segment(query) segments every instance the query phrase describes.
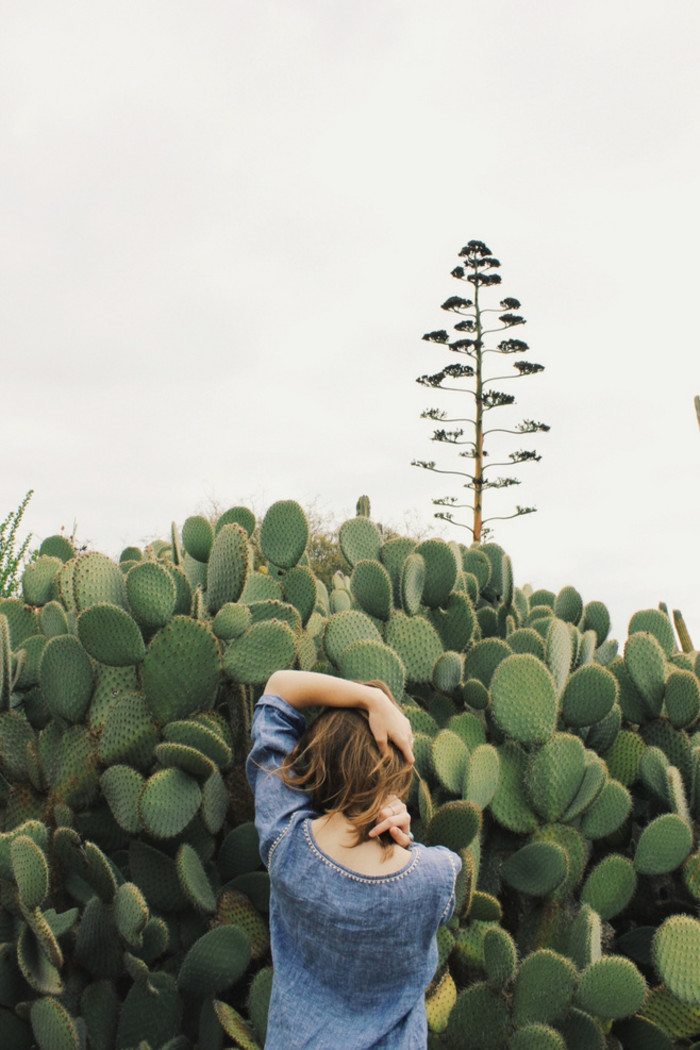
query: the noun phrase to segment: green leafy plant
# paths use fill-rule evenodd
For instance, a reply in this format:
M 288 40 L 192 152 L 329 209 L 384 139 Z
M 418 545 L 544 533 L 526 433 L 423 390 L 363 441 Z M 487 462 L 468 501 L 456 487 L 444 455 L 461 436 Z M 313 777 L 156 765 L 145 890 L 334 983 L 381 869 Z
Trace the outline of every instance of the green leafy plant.
M 426 409 L 421 416 L 439 424 L 430 440 L 456 447 L 459 460 L 470 460 L 470 465 L 457 464 L 457 469 L 443 469 L 434 461 L 414 460 L 413 465 L 464 479 L 462 486 L 473 493 L 472 504 L 460 502 L 459 497 L 445 496 L 433 500 L 433 504 L 447 509 L 436 512 L 434 516 L 470 530 L 476 543 L 490 534 L 486 522 L 512 518 L 536 511 L 535 507 L 517 505 L 514 514 L 483 517 L 484 491 L 507 488 L 521 482 L 511 475 L 494 477 L 490 472 L 495 468 L 512 467 L 541 459 L 536 450 L 518 450 L 509 453 L 505 462 L 486 462 L 490 454 L 484 442 L 493 434 L 525 435 L 549 431 L 549 425 L 527 418 L 512 428 L 487 425 L 487 416 L 494 410 L 514 405 L 516 399 L 512 394 L 493 389 L 487 384 L 531 376 L 543 371 L 543 365 L 519 359 L 514 361 L 512 373 L 505 375 L 490 374 L 486 368 L 486 354 L 496 355 L 500 364 L 525 352 L 529 346 L 523 340 L 506 336 L 494 345 L 487 339 L 526 323 L 518 312 L 521 303 L 513 297 L 502 298 L 496 307 L 484 305 L 483 291 L 501 284 L 500 263 L 482 241 L 472 240 L 458 253 L 462 263 L 451 271 L 452 278 L 471 285 L 473 297 L 451 296 L 442 305 L 443 310 L 457 314 L 460 319 L 454 326 L 457 339 L 444 329 L 425 333 L 423 339 L 445 347 L 465 363 L 449 363 L 438 372 L 417 377 L 417 382 L 430 388 L 466 394 L 473 402 L 473 415 L 452 414 L 438 408 Z M 471 510 L 471 523 L 455 518 L 453 511 Z M 454 385 L 462 380 L 468 380 L 468 385 Z M 499 322 L 491 328 L 492 320 Z
M 31 537 L 29 533 L 19 545 L 18 533 L 24 514 L 33 494 L 33 490 L 29 490 L 17 508 L 9 513 L 0 525 L 0 598 L 8 598 L 13 596 L 19 591 L 21 571 Z

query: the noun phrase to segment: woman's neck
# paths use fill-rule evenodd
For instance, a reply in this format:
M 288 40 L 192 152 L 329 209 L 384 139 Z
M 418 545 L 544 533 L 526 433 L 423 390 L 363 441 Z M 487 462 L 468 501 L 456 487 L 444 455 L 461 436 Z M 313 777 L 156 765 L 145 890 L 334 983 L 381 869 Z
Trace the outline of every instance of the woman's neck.
M 344 814 L 336 812 L 316 818 L 311 824 L 314 839 L 319 847 L 333 859 L 360 874 L 375 875 L 391 874 L 405 866 L 411 855 L 409 851 L 397 845 L 392 845 L 386 848 L 375 838 L 356 843 L 356 829 Z

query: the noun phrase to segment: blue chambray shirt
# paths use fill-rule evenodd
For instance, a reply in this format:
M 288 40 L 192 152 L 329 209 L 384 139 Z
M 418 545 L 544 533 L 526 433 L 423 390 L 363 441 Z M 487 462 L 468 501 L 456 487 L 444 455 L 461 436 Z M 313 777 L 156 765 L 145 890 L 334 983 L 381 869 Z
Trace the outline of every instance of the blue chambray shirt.
M 247 760 L 247 776 L 255 797 L 261 857 L 270 874 L 270 929 L 274 972 L 265 1050 L 426 1050 L 427 1026 L 424 995 L 438 965 L 437 928 L 451 917 L 455 902 L 455 880 L 461 865 L 460 857 L 445 848 L 414 845 L 409 862 L 399 871 L 386 876 L 369 876 L 356 873 L 333 860 L 317 846 L 309 823 L 318 816 L 305 793 L 286 786 L 280 777 L 266 771 L 278 768 L 306 729 L 305 717 L 279 696 L 265 695 L 258 701 L 252 725 L 253 748 Z

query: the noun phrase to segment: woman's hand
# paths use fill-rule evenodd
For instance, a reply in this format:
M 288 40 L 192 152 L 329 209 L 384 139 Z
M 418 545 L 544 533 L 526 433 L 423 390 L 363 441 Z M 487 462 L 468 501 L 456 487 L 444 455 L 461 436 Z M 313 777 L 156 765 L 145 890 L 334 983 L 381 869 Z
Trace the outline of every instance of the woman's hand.
M 400 708 L 379 689 L 375 688 L 373 702 L 367 705 L 369 720 L 369 726 L 381 753 L 385 753 L 389 741 L 393 742 L 403 754 L 409 764 L 414 764 L 413 746 L 414 738 L 410 722 L 402 712 Z
M 374 838 L 388 831 L 397 844 L 405 848 L 409 848 L 412 841 L 410 831 L 411 819 L 405 804 L 395 796 L 391 796 L 388 800 L 386 806 L 381 810 L 379 819 L 375 827 L 370 830 L 369 837 Z

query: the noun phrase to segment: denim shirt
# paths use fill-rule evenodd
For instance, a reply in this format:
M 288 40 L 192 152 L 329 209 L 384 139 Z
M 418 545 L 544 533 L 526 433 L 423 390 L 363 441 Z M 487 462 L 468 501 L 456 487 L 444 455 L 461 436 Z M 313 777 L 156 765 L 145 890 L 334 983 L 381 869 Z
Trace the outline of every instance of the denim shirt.
M 329 857 L 315 842 L 311 823 L 319 814 L 312 809 L 307 793 L 290 787 L 269 771 L 278 768 L 306 729 L 305 717 L 279 696 L 264 695 L 257 703 L 252 729 L 253 748 L 247 761 L 247 776 L 254 792 L 261 857 L 270 874 L 270 930 L 274 972 L 265 1050 L 425 1050 L 428 1042 L 424 993 L 436 970 L 438 955 L 436 936 L 438 926 L 451 918 L 455 902 L 455 882 L 462 861 L 447 848 L 413 845 L 410 859 L 402 869 L 386 876 L 368 876 L 351 870 Z

